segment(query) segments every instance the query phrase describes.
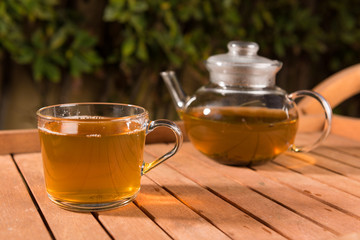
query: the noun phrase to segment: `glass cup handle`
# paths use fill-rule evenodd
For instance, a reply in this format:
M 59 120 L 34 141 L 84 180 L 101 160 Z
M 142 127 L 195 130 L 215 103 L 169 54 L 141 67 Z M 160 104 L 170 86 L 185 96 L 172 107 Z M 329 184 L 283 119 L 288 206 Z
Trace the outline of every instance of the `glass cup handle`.
M 175 145 L 172 150 L 168 152 L 162 156 L 149 163 L 144 163 L 142 167 L 142 171 L 141 174 L 143 175 L 145 174 L 152 169 L 166 160 L 171 157 L 178 151 L 182 144 L 183 140 L 183 135 L 181 131 L 177 125 L 173 122 L 168 120 L 164 120 L 162 119 L 160 120 L 150 121 L 147 127 L 147 131 L 146 134 L 150 133 L 152 131 L 156 128 L 160 126 L 162 126 L 167 127 L 171 129 L 175 135 L 176 139 L 175 141 Z
M 299 146 L 291 145 L 290 149 L 295 152 L 307 152 L 319 145 L 320 143 L 326 139 L 329 134 L 331 130 L 332 114 L 332 109 L 330 105 L 324 97 L 318 93 L 312 91 L 306 90 L 302 90 L 294 92 L 289 95 L 288 94 L 288 98 L 293 101 L 297 98 L 302 97 L 309 96 L 315 98 L 322 106 L 324 110 L 325 116 L 325 124 L 321 135 L 317 140 L 317 141 L 310 145 L 303 146 Z

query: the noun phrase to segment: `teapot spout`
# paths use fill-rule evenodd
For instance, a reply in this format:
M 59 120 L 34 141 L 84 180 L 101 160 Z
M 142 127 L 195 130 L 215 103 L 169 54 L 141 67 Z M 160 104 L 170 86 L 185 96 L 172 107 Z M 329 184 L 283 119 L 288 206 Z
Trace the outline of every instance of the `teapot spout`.
M 179 113 L 183 111 L 188 98 L 187 96 L 184 92 L 180 85 L 174 72 L 175 71 L 163 71 L 165 72 L 161 72 L 161 76 L 163 79 L 170 93 L 170 94 L 178 112 Z

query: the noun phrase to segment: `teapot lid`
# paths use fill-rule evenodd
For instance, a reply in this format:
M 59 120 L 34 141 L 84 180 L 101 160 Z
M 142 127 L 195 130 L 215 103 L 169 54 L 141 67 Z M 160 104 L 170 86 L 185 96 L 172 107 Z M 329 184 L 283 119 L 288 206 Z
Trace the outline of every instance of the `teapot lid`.
M 227 44 L 228 49 L 228 53 L 215 55 L 208 58 L 206 62 L 206 66 L 210 72 L 210 81 L 214 82 L 221 85 L 235 85 L 249 87 L 266 87 L 275 85 L 275 74 L 280 70 L 282 63 L 276 60 L 273 60 L 263 57 L 257 55 L 259 48 L 258 44 L 254 42 L 236 41 L 232 41 Z

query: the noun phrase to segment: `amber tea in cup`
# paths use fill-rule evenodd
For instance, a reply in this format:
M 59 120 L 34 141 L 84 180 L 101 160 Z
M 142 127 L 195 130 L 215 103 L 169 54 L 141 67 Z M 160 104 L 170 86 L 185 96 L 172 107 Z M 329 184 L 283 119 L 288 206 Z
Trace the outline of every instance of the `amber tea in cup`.
M 38 111 L 38 126 L 40 137 L 45 179 L 47 192 L 51 200 L 66 209 L 76 211 L 94 211 L 111 209 L 126 204 L 135 198 L 140 189 L 140 178 L 145 173 L 174 154 L 178 149 L 182 141 L 181 132 L 174 123 L 166 120 L 149 121 L 147 111 L 140 107 L 131 105 L 99 103 L 81 103 L 58 105 L 43 108 Z M 146 134 L 158 126 L 165 126 L 171 128 L 177 137 L 175 147 L 168 153 L 151 163 L 144 163 L 143 156 Z

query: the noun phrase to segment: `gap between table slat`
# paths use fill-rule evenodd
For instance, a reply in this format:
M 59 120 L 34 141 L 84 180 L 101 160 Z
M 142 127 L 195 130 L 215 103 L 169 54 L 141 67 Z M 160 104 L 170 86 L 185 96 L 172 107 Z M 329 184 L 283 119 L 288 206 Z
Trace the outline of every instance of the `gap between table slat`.
M 305 218 L 342 235 L 350 233 L 360 229 L 360 220 L 356 219 L 346 214 L 307 196 L 292 189 L 284 186 L 260 175 L 253 171 L 247 168 L 242 168 L 223 165 L 210 160 L 202 155 L 198 155 L 197 160 L 206 163 L 208 167 L 212 167 L 223 174 L 247 186 L 261 194 L 291 210 Z M 347 224 L 338 224 L 346 221 Z
M 181 202 L 171 195 L 161 187 L 145 176 L 142 179 L 142 185 L 140 194 L 137 196 L 136 201 L 137 205 L 144 209 L 154 217 L 154 221 L 171 236 L 175 239 L 229 239 L 224 233 L 220 231 L 200 216 L 194 212 Z
M 158 167 L 146 175 L 166 190 L 172 195 L 205 219 L 231 237 L 237 239 L 247 239 L 251 238 L 260 239 L 285 239 L 283 237 L 264 225 L 253 219 L 251 217 L 217 196 L 202 187 L 189 179 L 166 164 L 163 164 Z M 153 159 L 149 157 L 145 153 L 145 159 Z
M 358 141 L 353 140 L 345 138 L 340 136 L 334 135 L 331 134 L 320 146 L 325 146 L 329 148 L 336 149 L 339 151 L 359 157 L 360 157 L 360 142 Z
M 51 236 L 45 226 L 29 194 L 22 178 L 10 155 L 0 156 L 0 174 L 1 178 L 0 185 L 0 196 L 1 200 L 0 219 L 0 239 L 25 239 L 31 236 L 37 239 L 51 239 Z
M 33 202 L 33 203 L 39 214 L 45 226 L 48 231 L 51 238 L 54 239 L 55 239 L 55 237 L 46 220 L 35 198 L 27 182 L 18 165 L 16 161 L 15 160 L 13 155 L 11 155 L 13 161 L 24 183 L 26 187 L 26 189 Z
M 333 159 L 319 155 L 316 155 L 312 153 L 287 153 L 287 155 L 305 162 L 309 163 L 336 173 L 338 173 L 345 176 L 349 178 L 360 182 L 360 169 L 355 167 L 350 166 L 342 163 L 338 161 L 334 161 Z
M 136 199 L 134 203 L 130 203 L 127 205 L 110 211 L 98 212 L 98 218 L 115 239 L 141 239 L 145 237 L 150 240 L 154 239 L 155 240 L 171 239 L 171 237 L 159 226 L 154 222 L 148 214 L 144 212 L 141 208 L 137 206 Z
M 311 151 L 313 153 L 321 156 L 330 158 L 335 161 L 341 162 L 342 163 L 356 168 L 360 168 L 360 157 L 352 155 L 352 154 L 341 152 L 343 151 L 339 151 L 339 149 L 326 147 L 327 146 L 322 146 L 324 147 L 319 147 Z
M 343 175 L 328 170 L 315 165 L 313 165 L 295 158 L 289 157 L 291 156 L 282 155 L 273 160 L 273 162 L 291 170 L 299 173 L 314 180 L 318 181 L 327 185 L 355 196 L 360 198 L 360 183 L 357 181 L 349 178 Z
M 304 218 L 257 193 L 221 174 L 217 170 L 205 165 L 203 161 L 199 161 L 198 156 L 194 149 L 187 151 L 186 147 L 191 147 L 191 143 L 184 145 L 181 151 L 166 163 L 192 180 L 196 182 L 205 188 L 211 189 L 221 195 L 231 203 L 251 213 L 269 225 L 274 231 L 281 232 L 283 235 L 293 239 L 318 239 L 321 237 L 331 239 L 335 237 L 330 231 Z M 148 150 L 157 155 L 163 150 L 161 145 L 157 144 L 149 146 Z
M 33 194 L 42 212 L 55 237 L 59 239 L 111 239 L 97 221 L 90 213 L 78 213 L 72 212 L 62 209 L 51 201 L 48 197 L 45 188 L 41 157 L 40 153 L 32 153 L 28 154 L 17 154 L 13 156 Z
M 290 170 L 280 165 L 271 162 L 260 166 L 253 167 L 257 172 L 269 178 L 296 190 L 318 200 L 335 208 L 349 215 L 351 215 L 360 219 L 360 198 L 356 197 L 352 195 L 307 177 L 299 173 Z

